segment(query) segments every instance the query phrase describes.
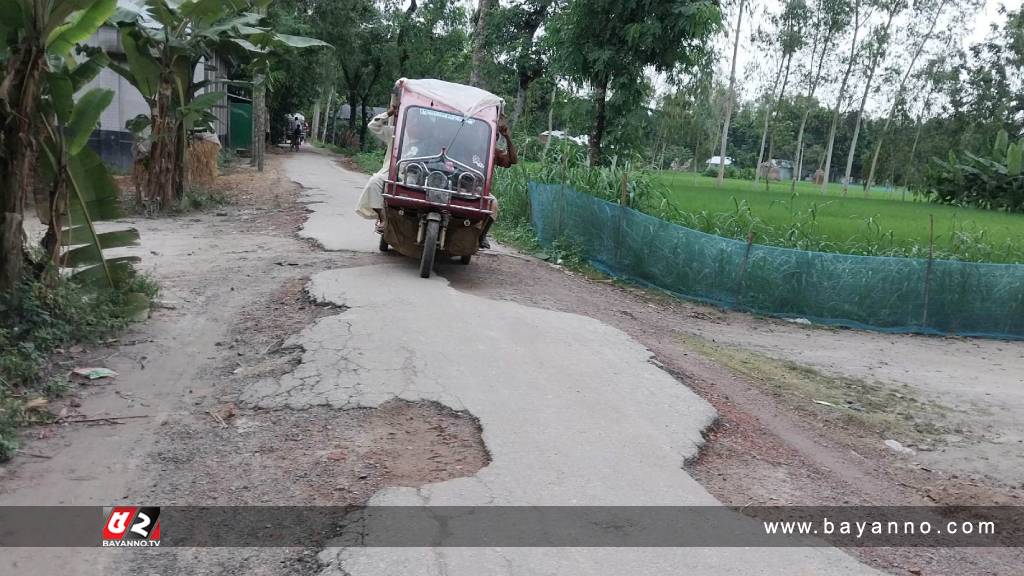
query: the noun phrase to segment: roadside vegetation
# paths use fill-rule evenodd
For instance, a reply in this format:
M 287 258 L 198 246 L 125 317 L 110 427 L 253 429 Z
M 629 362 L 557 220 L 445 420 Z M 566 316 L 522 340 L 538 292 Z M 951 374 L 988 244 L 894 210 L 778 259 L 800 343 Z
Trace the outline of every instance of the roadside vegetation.
M 124 128 L 134 133 L 137 156 L 132 176 L 136 206 L 155 213 L 202 207 L 217 201 L 208 191 L 190 185 L 190 166 L 217 165 L 217 145 L 199 146 L 195 133 L 211 130 L 215 118 L 210 108 L 225 97 L 204 81 L 196 82 L 196 69 L 216 50 L 232 56 L 241 71 L 256 79 L 245 84 L 258 88 L 277 55 L 290 49 L 326 45 L 318 40 L 277 34 L 265 24 L 266 2 L 226 3 L 213 0 L 153 0 L 144 6 L 107 0 L 60 0 L 48 2 L 17 0 L 3 4 L 0 26 L 0 63 L 5 71 L 0 87 L 0 460 L 8 459 L 16 448 L 16 426 L 49 418 L 44 397 L 65 391 L 67 368 L 47 370 L 49 355 L 65 346 L 108 338 L 132 320 L 145 319 L 157 285 L 134 271 L 138 256 L 109 257 L 104 250 L 138 245 L 140 236 L 133 227 L 99 231 L 95 223 L 121 216 L 120 193 L 112 172 L 88 144 L 104 111 L 114 99 L 116 93 L 93 82 L 105 68 L 117 73 L 136 89 L 149 106 L 149 112 L 129 120 Z M 115 29 L 124 51 L 108 52 L 87 42 L 103 27 Z M 45 231 L 41 239 L 33 234 L 35 219 Z
M 50 355 L 57 350 L 79 344 L 95 344 L 115 335 L 130 322 L 145 316 L 147 309 L 139 306 L 139 295 L 151 300 L 157 295 L 158 286 L 146 276 L 137 275 L 112 289 L 99 290 L 71 279 L 46 274 L 48 281 L 26 280 L 13 291 L 0 295 L 0 419 L 0 461 L 12 458 L 17 447 L 17 428 L 26 424 L 50 421 L 53 417 L 46 409 L 47 400 L 65 394 L 70 388 L 69 372 L 72 367 L 64 365 L 49 366 Z

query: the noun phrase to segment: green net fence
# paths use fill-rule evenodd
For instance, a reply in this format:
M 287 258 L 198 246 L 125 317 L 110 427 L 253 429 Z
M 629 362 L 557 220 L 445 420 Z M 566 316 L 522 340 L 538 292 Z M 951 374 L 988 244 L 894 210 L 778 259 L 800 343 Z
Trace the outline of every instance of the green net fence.
M 533 226 L 542 245 L 548 246 L 560 239 L 577 247 L 596 269 L 681 296 L 729 308 L 785 317 L 798 317 L 821 323 L 896 332 L 912 332 L 1024 339 L 1024 265 L 864 256 L 813 252 L 760 245 L 706 234 L 578 192 L 570 187 L 532 182 L 529 186 Z

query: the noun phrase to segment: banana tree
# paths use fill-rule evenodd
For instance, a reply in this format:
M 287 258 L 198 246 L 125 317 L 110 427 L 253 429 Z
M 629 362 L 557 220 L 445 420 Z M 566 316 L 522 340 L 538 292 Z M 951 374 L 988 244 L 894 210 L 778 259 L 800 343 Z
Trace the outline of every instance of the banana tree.
M 119 27 L 124 56 L 111 64 L 111 68 L 137 88 L 150 108 L 149 118 L 132 122 L 132 130 L 149 129 L 146 143 L 150 151 L 144 160 L 143 181 L 135 183 L 144 193 L 145 199 L 165 209 L 174 205 L 184 192 L 187 157 L 186 152 L 188 136 L 193 129 L 210 121 L 209 108 L 221 100 L 225 94 L 218 92 L 199 93 L 209 87 L 205 81 L 195 82 L 194 72 L 201 61 L 211 59 L 217 50 L 237 48 L 231 41 L 243 41 L 246 48 L 264 46 L 272 42 L 287 42 L 289 37 L 258 26 L 263 17 L 247 10 L 265 6 L 270 0 L 251 2 L 212 0 L 150 0 L 142 11 L 121 7 L 110 20 Z M 300 44 L 323 43 L 300 38 Z
M 1010 142 L 1006 131 L 999 131 L 990 154 L 987 158 L 964 151 L 960 159 L 950 150 L 947 160 L 933 158 L 926 176 L 923 191 L 930 199 L 943 203 L 978 207 L 1011 212 L 1024 212 L 1024 172 L 1021 167 L 1024 162 L 1024 138 L 1015 143 Z
M 99 71 L 103 58 L 94 54 L 80 62 L 70 53 L 75 46 L 93 34 L 116 8 L 116 0 L 0 0 L 0 61 L 5 73 L 0 84 L 0 291 L 10 291 L 21 281 L 24 268 L 23 223 L 27 201 L 35 194 L 46 222 L 50 222 L 49 242 L 53 243 L 61 230 L 61 219 L 53 217 L 54 211 L 62 214 L 68 188 L 79 188 L 83 194 L 96 195 L 82 175 L 90 171 L 83 164 L 89 153 L 84 151 L 84 144 L 93 128 L 103 99 L 110 99 L 101 93 L 89 93 L 81 108 L 75 105 L 73 93 Z M 44 175 L 42 184 L 37 168 L 41 164 Z M 45 151 L 46 162 L 40 162 L 40 151 Z
M 34 190 L 37 215 L 48 228 L 43 243 L 53 263 L 72 269 L 79 280 L 111 288 L 119 287 L 132 273 L 133 256 L 105 260 L 102 250 L 136 244 L 139 238 L 134 228 L 98 234 L 92 221 L 118 217 L 118 189 L 98 156 L 86 144 L 102 113 L 111 102 L 114 94 L 111 90 L 95 88 L 80 94 L 81 90 L 109 63 L 109 57 L 100 49 L 83 47 L 78 44 L 94 33 L 115 10 L 115 0 L 102 0 L 75 14 L 55 32 L 47 47 L 49 64 L 39 103 L 39 140 L 43 160 Z

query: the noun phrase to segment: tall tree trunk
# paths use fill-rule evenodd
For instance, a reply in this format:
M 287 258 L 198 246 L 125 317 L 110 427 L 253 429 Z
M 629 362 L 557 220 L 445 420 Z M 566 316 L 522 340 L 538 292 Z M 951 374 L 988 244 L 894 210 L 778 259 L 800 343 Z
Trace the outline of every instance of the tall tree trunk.
M 359 133 L 359 150 L 365 150 L 366 146 L 366 135 L 368 122 L 367 111 L 366 96 L 364 96 L 360 104 L 361 118 Z
M 355 132 L 355 127 L 357 114 L 356 107 L 358 100 L 358 95 L 353 91 L 349 91 L 348 97 L 349 113 L 348 124 L 350 131 Z
M 9 54 L 4 77 L 0 83 L 0 102 L 5 103 L 0 109 L 0 128 L 2 135 L 0 154 L 0 293 L 9 293 L 21 282 L 24 266 L 24 241 L 23 222 L 26 200 L 34 181 L 34 171 L 38 158 L 38 149 L 34 129 L 42 73 L 45 66 L 45 51 L 42 47 L 23 41 Z
M 895 115 L 898 105 L 902 98 L 908 80 L 924 47 L 930 39 L 939 18 L 948 0 L 943 0 L 937 8 L 926 34 L 918 45 L 910 62 L 902 78 L 884 126 L 878 138 L 872 158 L 871 166 L 868 177 L 865 183 L 865 193 L 870 190 L 873 183 L 880 149 Z
M 254 153 L 255 165 L 258 171 L 262 172 L 264 168 L 266 144 L 267 121 L 266 102 L 265 96 L 266 92 L 265 79 L 264 75 L 257 75 L 253 95 L 253 112 L 257 125 L 253 135 L 254 145 Z
M 791 192 L 795 192 L 796 183 L 802 177 L 803 155 L 804 146 L 803 138 L 810 111 L 811 101 L 814 97 L 817 88 L 820 81 L 823 64 L 832 40 L 832 32 L 830 29 L 823 39 L 817 67 L 810 79 L 806 100 L 803 105 L 804 110 L 798 132 L 796 149 L 797 151 L 797 170 L 794 174 L 791 184 Z M 813 67 L 813 59 L 815 54 L 812 50 L 811 64 Z
M 548 114 L 548 120 L 547 127 L 548 135 L 545 141 L 542 153 L 542 162 L 546 160 L 547 155 L 552 139 L 554 108 L 558 89 L 557 82 L 557 78 L 555 78 L 550 99 Z
M 333 89 L 328 93 L 328 98 L 325 110 L 325 114 L 322 133 L 320 136 L 320 140 L 326 143 L 328 130 L 332 122 L 331 109 L 333 98 Z
M 163 78 L 151 106 L 151 146 L 147 161 L 147 173 L 145 179 L 145 191 L 146 201 L 157 206 L 161 210 L 168 210 L 174 205 L 176 198 L 177 181 L 180 176 L 176 163 L 179 152 L 179 132 L 176 125 L 172 108 L 173 104 L 172 83 Z
M 779 87 L 784 69 L 787 80 L 792 54 L 784 55 L 780 62 L 780 67 L 775 77 L 764 115 L 764 120 L 757 164 L 755 168 L 755 174 L 754 185 L 756 188 L 760 175 L 760 168 L 762 163 L 769 160 L 764 158 L 768 132 L 776 98 L 776 89 Z M 778 101 L 781 102 L 785 88 L 785 83 L 782 83 L 782 89 L 778 93 Z
M 256 101 L 257 84 L 260 80 L 261 76 L 257 74 L 253 74 L 253 83 L 251 91 L 251 108 L 250 112 L 251 132 L 251 147 L 249 163 L 250 167 L 256 167 L 258 163 L 258 143 L 260 132 L 260 120 L 257 112 Z
M 536 33 L 543 23 L 552 0 L 542 0 L 533 11 L 526 14 L 522 31 L 522 42 L 517 62 L 517 94 L 512 116 L 509 124 L 513 127 L 525 109 L 530 84 L 542 75 L 543 71 L 542 62 L 533 56 L 533 51 Z
M 915 161 L 916 150 L 918 146 L 923 127 L 923 117 L 927 109 L 930 109 L 931 103 L 935 90 L 935 84 L 931 83 L 929 92 L 915 121 L 916 128 L 913 143 L 910 151 L 907 165 L 908 169 L 903 172 L 904 177 L 903 181 L 904 187 L 908 187 L 911 173 L 912 171 L 915 180 L 918 173 Z
M 517 92 L 510 120 L 510 125 L 514 127 L 516 122 L 524 110 L 527 100 L 529 84 L 534 80 L 530 75 L 520 71 L 518 77 Z
M 50 262 L 56 267 L 60 267 L 61 243 L 61 234 L 64 228 L 67 211 L 68 159 L 68 147 L 61 141 L 57 147 L 58 155 L 56 159 L 57 165 L 54 170 L 54 178 L 49 190 L 44 193 L 39 186 L 34 187 L 35 195 L 34 201 L 38 210 L 42 201 L 47 206 L 48 210 L 45 218 L 40 217 L 47 226 L 47 230 L 42 241 L 42 247 L 48 255 Z M 58 139 L 63 139 L 64 125 L 52 116 L 42 121 L 54 127 Z
M 725 107 L 724 120 L 721 138 L 719 161 L 719 169 L 716 184 L 717 187 L 721 187 L 724 181 L 727 143 L 732 111 L 736 95 L 735 90 L 735 77 L 738 51 L 742 22 L 743 12 L 745 5 L 745 0 L 740 0 L 738 16 L 737 17 L 735 37 L 732 58 L 728 94 Z
M 310 140 L 314 139 L 319 132 L 320 118 L 322 99 L 322 93 L 315 101 L 313 110 L 310 134 L 306 135 Z
M 696 183 L 697 175 L 697 167 L 699 150 L 701 145 L 701 138 L 704 133 L 704 129 L 696 130 L 697 134 L 693 152 L 692 163 L 691 169 L 692 173 L 693 182 Z
M 483 83 L 482 79 L 483 67 L 486 58 L 487 32 L 487 20 L 490 9 L 495 0 L 479 0 L 473 40 L 471 61 L 472 65 L 469 82 L 471 86 L 482 87 Z
M 869 67 L 869 71 L 855 121 L 855 125 L 847 160 L 843 181 L 843 195 L 846 196 L 848 192 L 849 184 L 852 174 L 852 167 L 856 152 L 856 148 L 862 121 L 863 113 L 877 67 L 878 64 L 884 55 L 884 51 L 878 50 L 873 54 Z M 888 38 L 889 32 L 894 18 L 897 12 L 896 6 L 899 6 L 894 2 L 893 8 L 888 11 L 888 15 L 886 23 L 882 33 L 883 37 Z
M 860 0 L 856 0 L 854 6 L 854 26 L 851 43 L 849 61 L 842 80 L 833 111 L 825 155 L 824 174 L 822 185 L 822 194 L 826 194 L 830 178 L 831 164 L 835 137 L 842 105 L 849 79 L 851 75 L 858 50 L 857 41 L 860 24 Z
M 595 117 L 588 143 L 588 164 L 591 166 L 599 166 L 602 161 L 602 140 L 606 127 L 606 111 L 607 89 L 609 81 L 608 76 L 600 76 L 594 84 Z

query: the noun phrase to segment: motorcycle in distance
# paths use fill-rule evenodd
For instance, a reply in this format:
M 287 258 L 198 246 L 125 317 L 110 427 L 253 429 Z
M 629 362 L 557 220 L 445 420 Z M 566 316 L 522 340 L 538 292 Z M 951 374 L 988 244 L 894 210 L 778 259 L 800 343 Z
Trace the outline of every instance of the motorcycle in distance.
M 495 205 L 490 193 L 493 174 L 497 124 L 504 103 L 501 98 L 478 88 L 432 79 L 403 79 L 397 81 L 393 92 L 397 111 L 392 119 L 395 137 L 388 151 L 390 166 L 383 193 L 384 211 L 380 250 L 387 251 L 392 248 L 404 255 L 420 259 L 419 271 L 422 278 L 430 277 L 436 257 L 458 258 L 462 264 L 468 264 L 479 248 L 479 240 L 488 219 L 494 215 Z

